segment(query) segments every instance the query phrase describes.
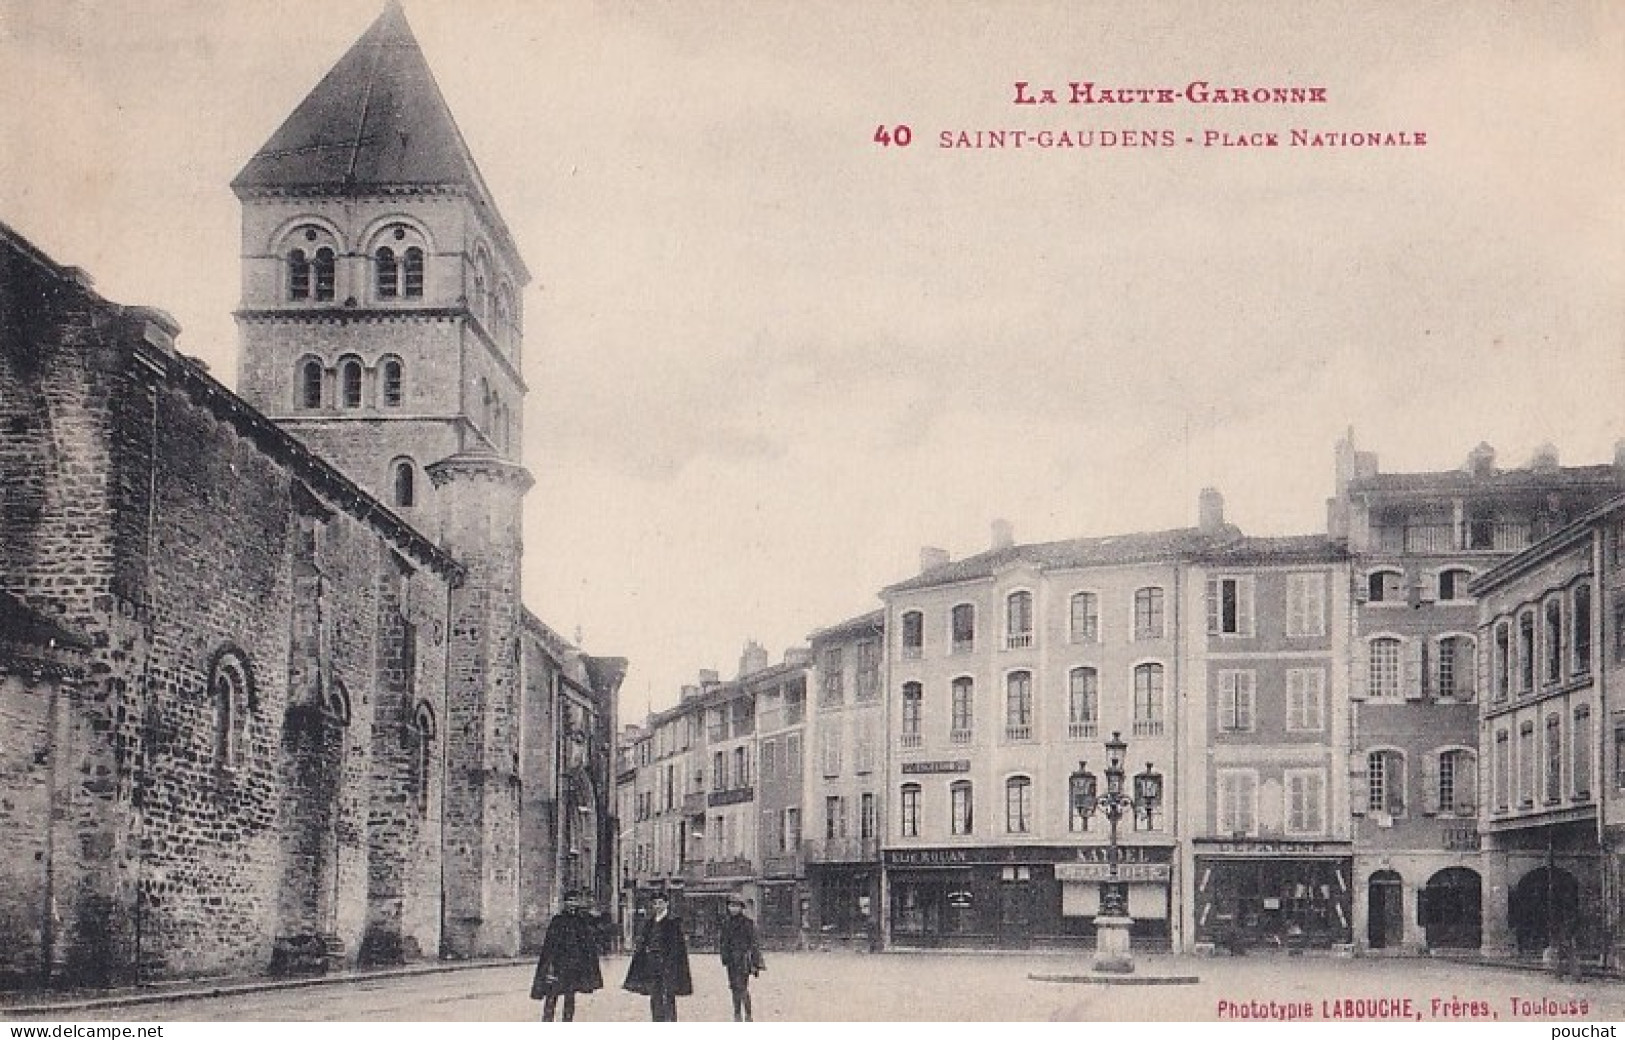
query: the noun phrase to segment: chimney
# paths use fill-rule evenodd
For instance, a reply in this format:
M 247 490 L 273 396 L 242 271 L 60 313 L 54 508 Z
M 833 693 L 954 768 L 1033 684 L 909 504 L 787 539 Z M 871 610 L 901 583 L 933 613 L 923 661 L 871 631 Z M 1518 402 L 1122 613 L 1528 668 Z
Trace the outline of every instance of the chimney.
M 1198 528 L 1203 535 L 1218 535 L 1225 525 L 1223 496 L 1216 488 L 1203 488 L 1199 495 L 1199 517 Z
M 737 677 L 741 678 L 766 668 L 769 664 L 769 657 L 766 649 L 753 639 L 747 641 L 741 655 Z
M 920 571 L 924 573 L 933 569 L 945 566 L 950 562 L 951 558 L 947 550 L 935 547 L 926 546 L 921 548 L 919 556 L 920 562 Z
M 1555 473 L 1559 468 L 1559 457 L 1557 448 L 1549 442 L 1544 442 L 1535 451 L 1529 467 L 1532 471 L 1539 473 Z
M 1012 522 L 1004 519 L 994 519 L 991 524 L 991 548 L 995 550 L 1008 549 L 1014 546 L 1014 535 Z
M 1469 474 L 1479 477 L 1492 476 L 1495 472 L 1496 453 L 1494 448 L 1486 442 L 1481 442 L 1470 452 L 1464 467 Z
M 700 688 L 695 685 L 683 685 L 681 688 L 681 701 L 686 702 L 698 696 L 700 692 Z
M 1617 441 L 1614 448 L 1614 464 L 1615 468 L 1625 474 L 1625 438 Z
M 698 680 L 701 687 L 702 688 L 718 684 L 720 680 L 719 672 L 714 669 L 701 669 L 698 673 Z
M 807 647 L 794 647 L 785 649 L 784 656 L 784 664 L 794 666 L 810 666 L 813 659 L 811 649 Z

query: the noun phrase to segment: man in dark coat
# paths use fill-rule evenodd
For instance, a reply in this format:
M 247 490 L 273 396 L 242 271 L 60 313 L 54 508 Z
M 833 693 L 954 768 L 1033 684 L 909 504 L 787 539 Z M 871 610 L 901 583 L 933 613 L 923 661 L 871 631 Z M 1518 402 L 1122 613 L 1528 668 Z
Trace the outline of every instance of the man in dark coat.
M 552 1022 L 561 995 L 563 999 L 563 1021 L 574 1021 L 576 993 L 590 993 L 603 987 L 599 959 L 599 942 L 603 927 L 584 892 L 575 891 L 567 894 L 560 911 L 551 921 L 545 935 L 530 994 L 531 998 L 543 1001 L 542 1020 Z
M 668 894 L 658 891 L 651 898 L 651 913 L 639 936 L 624 984 L 625 990 L 650 996 L 652 1021 L 677 1021 L 676 997 L 693 993 L 686 941 L 680 919 L 672 914 Z
M 753 920 L 744 914 L 745 902 L 742 896 L 734 895 L 728 899 L 727 914 L 721 931 L 720 948 L 721 959 L 726 969 L 733 1002 L 734 1021 L 753 1021 L 751 998 L 749 987 L 750 979 L 765 967 Z

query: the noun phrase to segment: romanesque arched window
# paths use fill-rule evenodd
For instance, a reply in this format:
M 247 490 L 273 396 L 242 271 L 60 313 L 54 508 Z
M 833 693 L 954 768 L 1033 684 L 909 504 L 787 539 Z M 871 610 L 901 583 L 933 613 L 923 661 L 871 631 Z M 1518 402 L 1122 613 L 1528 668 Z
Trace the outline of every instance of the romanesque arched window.
M 319 301 L 331 301 L 335 298 L 336 276 L 336 255 L 333 249 L 325 246 L 316 250 L 312 265 L 312 272 L 314 280 L 314 298 Z
M 350 358 L 340 363 L 340 404 L 347 409 L 361 408 L 363 369 L 361 363 L 358 359 Z
M 424 294 L 424 250 L 414 246 L 405 250 L 402 263 L 403 285 L 403 295 L 408 298 L 421 298 Z
M 426 702 L 420 702 L 414 712 L 413 727 L 416 738 L 416 744 L 413 762 L 413 779 L 415 800 L 420 813 L 426 813 L 429 806 L 433 757 L 433 743 L 435 739 L 435 714 L 432 706 Z
M 393 464 L 394 505 L 409 508 L 415 506 L 415 467 L 410 459 L 400 459 Z
M 403 402 L 403 365 L 399 358 L 387 357 L 381 363 L 381 403 L 385 408 L 398 408 Z
M 307 358 L 301 363 L 299 375 L 299 404 L 305 408 L 320 408 L 322 401 L 323 366 L 320 360 L 315 358 Z
M 209 692 L 214 722 L 213 750 L 216 767 L 223 769 L 236 769 L 242 761 L 252 706 L 252 690 L 248 665 L 241 653 L 232 647 L 217 654 L 209 673 Z
M 384 245 L 374 252 L 375 280 L 375 292 L 380 299 L 391 299 L 397 297 L 400 291 L 400 270 L 394 249 Z
M 308 256 L 304 249 L 295 248 L 288 255 L 288 274 L 289 298 L 295 300 L 309 299 L 311 290 L 311 264 Z

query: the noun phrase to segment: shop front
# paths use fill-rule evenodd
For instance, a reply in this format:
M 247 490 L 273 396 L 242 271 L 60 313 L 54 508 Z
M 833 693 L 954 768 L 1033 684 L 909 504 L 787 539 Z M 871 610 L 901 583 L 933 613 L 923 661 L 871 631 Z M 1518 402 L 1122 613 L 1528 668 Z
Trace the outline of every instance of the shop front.
M 1353 943 L 1352 844 L 1345 842 L 1307 842 L 1234 839 L 1194 841 L 1194 941 L 1223 948 L 1330 948 Z
M 811 925 L 820 944 L 851 948 L 877 948 L 880 940 L 879 893 L 880 868 L 877 861 L 860 864 L 826 864 L 810 866 L 808 883 L 811 891 Z
M 891 943 L 900 946 L 1025 948 L 1031 946 L 1092 945 L 1100 902 L 1100 885 L 1109 878 L 1108 848 L 1101 846 L 1027 846 L 970 848 L 886 850 L 885 857 Z M 1123 846 L 1117 876 L 1127 887 L 1135 944 L 1152 951 L 1169 948 L 1173 848 L 1166 846 Z

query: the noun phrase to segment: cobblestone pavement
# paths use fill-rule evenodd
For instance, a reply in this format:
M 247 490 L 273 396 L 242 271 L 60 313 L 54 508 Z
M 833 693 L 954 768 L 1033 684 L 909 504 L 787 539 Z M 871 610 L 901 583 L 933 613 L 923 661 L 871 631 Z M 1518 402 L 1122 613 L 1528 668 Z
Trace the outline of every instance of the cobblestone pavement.
M 1194 985 L 1105 985 L 1038 981 L 1029 976 L 1087 974 L 1088 957 L 1045 954 L 932 954 L 770 953 L 769 967 L 752 988 L 758 1021 L 957 1021 L 1222 1020 L 1267 1013 L 1266 1005 L 1294 1006 L 1301 1017 L 1451 1019 L 1476 1013 L 1501 1020 L 1625 1021 L 1625 983 L 1599 979 L 1568 983 L 1534 972 L 1422 959 L 1347 959 L 1269 955 L 1240 958 L 1140 958 L 1140 975 L 1198 975 Z M 540 1005 L 528 999 L 529 966 L 507 966 L 406 977 L 362 979 L 299 989 L 178 998 L 156 1003 L 52 1015 L 53 1021 L 534 1021 Z M 647 1018 L 647 1001 L 619 988 L 627 961 L 613 956 L 604 960 L 605 990 L 580 998 L 578 1021 L 639 1021 Z M 723 971 L 714 954 L 693 955 L 696 994 L 679 1002 L 680 1019 L 699 1021 L 728 1020 L 731 1012 Z

